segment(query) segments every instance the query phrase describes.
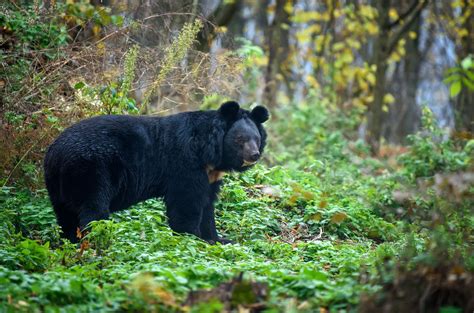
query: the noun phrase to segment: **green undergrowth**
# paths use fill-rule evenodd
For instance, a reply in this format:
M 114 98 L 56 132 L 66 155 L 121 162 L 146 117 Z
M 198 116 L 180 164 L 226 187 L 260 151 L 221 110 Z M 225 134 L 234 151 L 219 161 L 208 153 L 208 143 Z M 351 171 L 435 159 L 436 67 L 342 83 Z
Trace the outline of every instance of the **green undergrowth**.
M 472 166 L 473 142 L 440 141 L 423 132 L 412 137 L 412 146 L 395 162 L 388 159 L 370 157 L 367 147 L 353 138 L 354 127 L 350 122 L 358 117 L 327 118 L 335 115 L 328 106 L 316 102 L 319 114 L 303 105 L 280 111 L 289 118 L 269 122 L 269 145 L 266 155 L 266 163 L 241 174 L 231 174 L 225 177 L 216 212 L 217 227 L 222 236 L 236 241 L 234 245 L 210 245 L 192 236 L 174 234 L 167 225 L 164 203 L 160 200 L 148 200 L 125 211 L 113 214 L 111 220 L 96 222 L 80 248 L 62 239 L 45 190 L 30 191 L 19 186 L 1 188 L 0 197 L 0 312 L 63 312 L 125 311 L 130 312 L 218 312 L 223 306 L 215 302 L 189 308 L 185 303 L 189 291 L 213 288 L 243 273 L 245 279 L 269 284 L 270 293 L 266 302 L 267 312 L 314 312 L 321 309 L 333 312 L 357 312 L 361 294 L 371 295 L 380 291 L 382 286 L 394 280 L 393 265 L 402 261 L 405 269 L 455 265 L 456 270 L 471 271 L 474 266 L 471 244 L 473 239 L 472 197 L 473 187 L 463 181 L 469 179 L 468 171 Z M 445 187 L 455 180 L 458 189 L 445 194 Z
M 369 189 L 354 179 L 344 179 L 340 170 L 324 168 L 304 171 L 276 166 L 272 167 L 258 166 L 249 172 L 226 177 L 220 200 L 217 206 L 217 226 L 221 234 L 237 242 L 235 245 L 210 245 L 194 237 L 174 234 L 166 224 L 164 204 L 159 200 L 149 200 L 130 209 L 113 215 L 112 220 L 97 222 L 88 236 L 89 247 L 80 252 L 76 246 L 60 239 L 58 226 L 44 190 L 33 192 L 11 188 L 2 189 L 3 205 L 1 235 L 6 239 L 0 245 L 0 302 L 7 311 L 46 311 L 61 307 L 66 311 L 121 310 L 178 310 L 190 290 L 214 287 L 243 272 L 245 278 L 268 283 L 271 291 L 268 306 L 279 312 L 291 305 L 309 311 L 319 307 L 350 310 L 355 308 L 360 293 L 376 287 L 360 283 L 360 273 L 373 271 L 375 261 L 396 252 L 396 227 L 373 214 L 362 196 Z M 144 273 L 150 274 L 155 284 L 173 296 L 173 302 L 148 299 L 140 286 Z

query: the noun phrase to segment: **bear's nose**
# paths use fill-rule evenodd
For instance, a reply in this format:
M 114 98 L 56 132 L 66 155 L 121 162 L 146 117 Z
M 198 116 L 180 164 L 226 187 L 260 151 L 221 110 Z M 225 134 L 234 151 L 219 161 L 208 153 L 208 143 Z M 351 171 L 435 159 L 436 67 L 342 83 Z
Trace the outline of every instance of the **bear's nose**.
M 260 153 L 258 152 L 256 152 L 251 155 L 250 156 L 250 161 L 257 161 L 260 155 Z

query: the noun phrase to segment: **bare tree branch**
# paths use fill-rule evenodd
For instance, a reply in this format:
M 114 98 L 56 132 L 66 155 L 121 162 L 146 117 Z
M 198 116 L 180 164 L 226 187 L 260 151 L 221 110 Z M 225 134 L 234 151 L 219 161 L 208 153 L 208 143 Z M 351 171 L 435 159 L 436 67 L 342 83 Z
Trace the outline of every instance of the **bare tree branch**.
M 386 29 L 390 29 L 396 26 L 401 22 L 407 18 L 416 8 L 419 4 L 419 0 L 414 0 L 410 7 L 403 13 L 399 15 L 399 18 L 395 21 L 387 25 L 383 25 Z
M 410 28 L 416 19 L 421 13 L 424 8 L 426 7 L 429 2 L 429 0 L 425 0 L 419 4 L 418 5 L 412 13 L 412 14 L 408 16 L 404 22 L 394 33 L 390 38 L 388 45 L 387 54 L 390 55 L 399 41 Z
M 209 47 L 210 42 L 214 39 L 215 35 L 215 31 L 217 27 L 228 25 L 237 11 L 241 1 L 237 0 L 230 2 L 231 3 L 222 0 L 218 6 L 210 15 L 206 17 L 209 23 L 205 23 L 213 26 L 211 28 L 205 27 L 199 33 L 197 37 L 200 44 L 198 49 L 202 51 L 207 51 Z

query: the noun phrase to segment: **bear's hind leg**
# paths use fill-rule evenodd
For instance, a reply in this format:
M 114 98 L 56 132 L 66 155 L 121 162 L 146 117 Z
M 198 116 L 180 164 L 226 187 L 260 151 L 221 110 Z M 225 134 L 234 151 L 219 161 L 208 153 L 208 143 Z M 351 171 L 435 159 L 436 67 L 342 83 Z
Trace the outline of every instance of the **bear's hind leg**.
M 57 220 L 63 232 L 62 237 L 69 239 L 71 242 L 76 243 L 78 242 L 77 234 L 77 230 L 79 226 L 79 219 L 76 213 L 67 209 L 65 205 L 55 205 L 54 210 L 56 214 Z
M 79 223 L 81 231 L 82 231 L 87 228 L 88 224 L 93 221 L 108 219 L 110 214 L 108 208 L 108 203 L 107 205 L 89 206 L 91 205 L 85 206 L 83 206 L 79 214 Z
M 114 189 L 111 184 L 110 173 L 98 165 L 94 165 L 84 169 L 84 172 L 77 176 L 76 180 L 82 183 L 78 184 L 69 181 L 68 189 L 71 195 L 71 201 L 74 205 L 74 209 L 78 214 L 79 226 L 81 231 L 85 230 L 90 222 L 99 220 L 108 219 L 110 213 L 109 210 Z
M 93 193 L 89 194 L 89 197 L 82 202 L 79 207 L 79 212 L 78 216 L 79 220 L 79 224 L 81 231 L 84 231 L 88 226 L 90 222 L 95 221 L 101 220 L 108 219 L 110 214 L 109 210 L 110 204 L 108 188 L 99 188 Z

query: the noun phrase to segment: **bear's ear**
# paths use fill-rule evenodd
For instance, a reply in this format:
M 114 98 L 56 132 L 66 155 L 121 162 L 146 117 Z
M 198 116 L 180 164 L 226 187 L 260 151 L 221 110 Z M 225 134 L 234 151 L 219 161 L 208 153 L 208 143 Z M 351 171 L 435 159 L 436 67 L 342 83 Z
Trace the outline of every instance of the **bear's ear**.
M 236 118 L 238 113 L 240 109 L 240 107 L 238 103 L 234 101 L 229 101 L 224 103 L 223 103 L 218 110 L 218 111 L 224 118 L 228 120 L 232 120 Z
M 256 106 L 251 112 L 251 116 L 253 120 L 259 123 L 263 123 L 268 120 L 269 116 L 269 112 L 268 111 L 265 107 L 261 106 Z

